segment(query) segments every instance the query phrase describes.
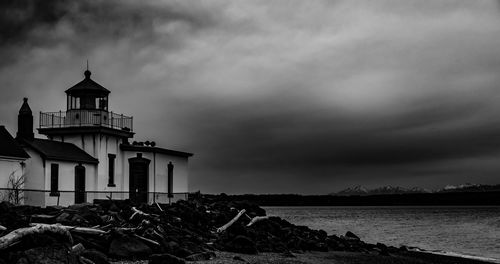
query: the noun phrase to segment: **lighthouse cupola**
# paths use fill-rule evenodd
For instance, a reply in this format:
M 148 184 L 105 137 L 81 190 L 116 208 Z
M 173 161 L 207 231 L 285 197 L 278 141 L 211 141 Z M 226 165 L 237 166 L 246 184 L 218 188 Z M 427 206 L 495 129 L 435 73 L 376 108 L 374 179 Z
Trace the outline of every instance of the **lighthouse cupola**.
M 88 69 L 84 73 L 85 78 L 80 82 L 76 84 L 67 90 L 66 89 L 67 99 L 67 110 L 99 110 L 108 111 L 108 98 L 110 91 L 91 79 L 91 73 Z
M 49 138 L 58 135 L 66 136 L 69 134 L 79 134 L 79 135 L 95 133 L 107 133 L 122 138 L 131 138 L 133 135 L 133 117 L 127 116 L 109 111 L 108 102 L 110 91 L 95 81 L 91 77 L 91 72 L 87 69 L 84 73 L 84 79 L 74 85 L 65 91 L 67 102 L 67 107 L 66 111 L 50 112 L 40 112 L 40 121 L 39 132 L 48 136 Z

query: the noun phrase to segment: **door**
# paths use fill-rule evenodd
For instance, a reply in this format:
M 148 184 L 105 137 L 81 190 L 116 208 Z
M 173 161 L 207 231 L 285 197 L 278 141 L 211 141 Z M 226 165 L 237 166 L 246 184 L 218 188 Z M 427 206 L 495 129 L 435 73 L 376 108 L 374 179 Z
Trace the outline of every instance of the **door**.
M 129 199 L 137 203 L 148 203 L 148 185 L 149 169 L 148 169 L 150 161 L 147 159 L 141 157 L 140 152 L 137 157 L 129 159 Z
M 85 203 L 86 201 L 85 176 L 85 167 L 81 165 L 77 165 L 76 167 L 75 165 L 75 204 L 81 203 Z

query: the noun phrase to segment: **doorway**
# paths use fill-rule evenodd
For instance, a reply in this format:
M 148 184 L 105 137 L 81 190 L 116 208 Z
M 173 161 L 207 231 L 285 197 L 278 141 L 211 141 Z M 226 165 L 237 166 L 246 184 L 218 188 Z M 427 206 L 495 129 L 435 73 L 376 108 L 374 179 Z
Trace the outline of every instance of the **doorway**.
M 85 167 L 80 164 L 76 166 L 75 167 L 75 204 L 81 203 L 85 203 L 86 201 L 86 196 L 85 175 Z
M 129 199 L 134 202 L 139 203 L 148 203 L 148 186 L 149 170 L 149 166 L 150 160 L 143 158 L 141 153 L 138 153 L 136 157 L 129 159 Z

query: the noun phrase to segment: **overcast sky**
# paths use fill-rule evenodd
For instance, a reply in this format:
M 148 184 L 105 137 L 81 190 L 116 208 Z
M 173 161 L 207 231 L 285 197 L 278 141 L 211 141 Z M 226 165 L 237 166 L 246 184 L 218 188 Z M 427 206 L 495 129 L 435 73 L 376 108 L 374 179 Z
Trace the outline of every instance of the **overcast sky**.
M 110 90 L 110 110 L 134 116 L 135 141 L 155 140 L 159 146 L 196 153 L 190 161 L 190 190 L 211 193 L 289 193 L 324 194 L 360 184 L 369 187 L 388 185 L 435 188 L 448 184 L 474 183 L 499 184 L 500 171 L 500 5 L 494 1 L 381 1 L 248 0 L 172 1 L 49 0 L 23 1 L 0 1 L 0 121 L 14 135 L 17 129 L 17 111 L 27 95 L 38 126 L 38 111 L 63 111 L 66 107 L 65 90 L 82 79 L 85 63 L 89 59 L 92 78 Z

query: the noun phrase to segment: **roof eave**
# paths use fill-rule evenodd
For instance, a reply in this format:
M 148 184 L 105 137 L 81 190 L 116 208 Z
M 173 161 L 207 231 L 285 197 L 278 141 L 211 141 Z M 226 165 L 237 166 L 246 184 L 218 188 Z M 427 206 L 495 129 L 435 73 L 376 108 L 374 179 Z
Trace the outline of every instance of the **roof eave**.
M 163 148 L 146 146 L 141 146 L 124 144 L 120 144 L 120 148 L 121 150 L 140 151 L 147 152 L 160 153 L 189 158 L 195 155 L 192 153 L 186 152 L 167 149 Z

